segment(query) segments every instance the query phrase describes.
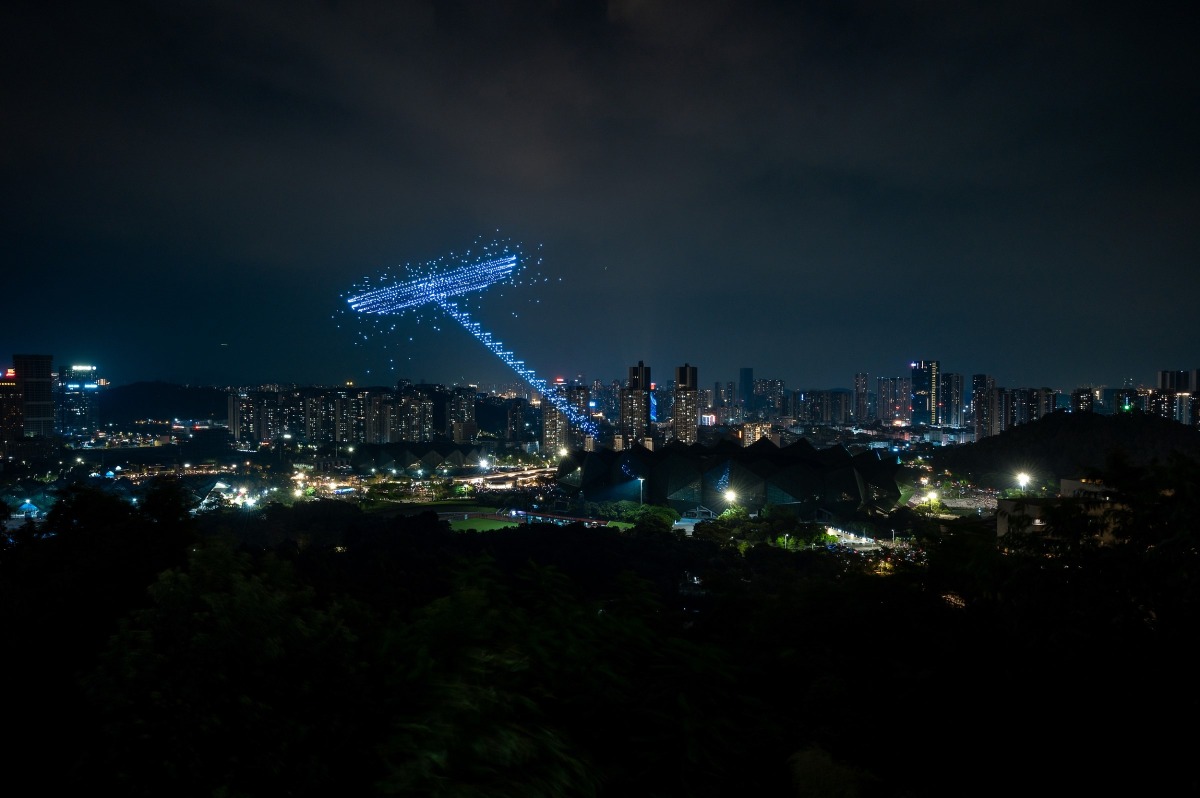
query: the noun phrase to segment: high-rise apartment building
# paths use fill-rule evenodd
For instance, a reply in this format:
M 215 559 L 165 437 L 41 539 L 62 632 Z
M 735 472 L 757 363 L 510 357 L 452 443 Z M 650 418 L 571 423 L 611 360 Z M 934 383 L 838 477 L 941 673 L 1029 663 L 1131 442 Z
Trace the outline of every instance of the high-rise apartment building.
M 288 432 L 284 424 L 285 417 L 281 393 L 277 391 L 247 390 L 239 390 L 228 395 L 228 430 L 235 441 L 254 445 L 277 438 Z
M 939 412 L 940 365 L 939 361 L 922 361 L 911 362 L 912 406 L 912 424 L 917 425 L 937 425 L 941 423 Z
M 1152 391 L 1146 400 L 1147 412 L 1165 418 L 1176 421 L 1187 426 L 1200 426 L 1200 396 L 1192 392 L 1172 390 Z
M 964 375 L 956 373 L 946 373 L 941 376 L 941 384 L 939 392 L 940 417 L 944 425 L 956 428 L 965 427 L 965 380 Z
M 542 406 L 542 426 L 541 445 L 543 456 L 553 457 L 570 449 L 569 431 L 570 427 L 566 415 L 549 402 L 544 402 Z
M 55 418 L 53 357 L 49 355 L 27 354 L 13 355 L 13 368 L 22 397 L 24 418 L 23 422 L 24 438 L 51 438 L 55 431 Z
M 1014 422 L 1015 414 L 1013 398 L 1013 392 L 1003 387 L 997 387 L 992 390 L 991 403 L 992 411 L 991 416 L 990 435 L 997 435 L 1012 427 Z
M 333 402 L 335 433 L 335 442 L 352 444 L 367 442 L 366 431 L 367 410 L 369 403 L 369 391 L 354 388 L 349 383 L 345 390 L 336 391 Z
M 697 367 L 686 364 L 675 368 L 673 428 L 676 439 L 685 444 L 695 444 L 698 440 L 698 433 L 700 402 L 700 394 L 698 386 Z
M 769 418 L 776 418 L 784 414 L 787 403 L 785 399 L 785 387 L 783 379 L 755 379 L 754 384 L 754 409 L 757 413 L 762 414 Z
M 640 360 L 637 365 L 630 367 L 628 380 L 621 393 L 620 432 L 623 447 L 627 448 L 635 442 L 644 442 L 650 432 L 650 404 L 651 392 L 650 369 Z
M 542 451 L 545 456 L 554 456 L 563 451 L 569 450 L 571 446 L 569 421 L 565 413 L 558 409 L 556 403 L 548 396 L 541 401 L 542 417 L 542 430 L 541 443 Z M 548 386 L 550 392 L 561 399 L 567 399 L 568 386 L 565 380 L 561 377 Z
M 996 388 L 994 376 L 984 374 L 975 374 L 972 378 L 971 411 L 974 440 L 978 441 L 992 434 L 994 418 L 997 411 L 994 394 Z
M 714 389 L 713 406 L 725 408 L 734 406 L 735 402 L 735 387 L 733 381 L 719 382 L 719 381 L 714 384 Z
M 797 391 L 792 394 L 792 412 L 796 422 L 838 426 L 845 426 L 851 422 L 853 403 L 853 392 L 843 389 L 825 390 Z
M 533 413 L 528 401 L 522 398 L 512 398 L 507 400 L 505 436 L 507 441 L 518 442 L 526 442 L 529 436 Z
M 1200 392 L 1200 369 L 1174 371 L 1166 370 L 1157 371 L 1157 389 L 1162 392 L 1166 390 L 1196 394 Z
M 900 425 L 908 425 L 912 423 L 912 380 L 908 377 L 882 377 L 877 379 L 877 414 L 880 421 L 889 426 Z
M 461 444 L 474 442 L 478 434 L 478 425 L 476 419 L 476 404 L 478 389 L 474 384 L 465 386 L 456 386 L 451 393 L 447 409 L 447 431 L 454 443 Z
M 434 404 L 433 399 L 428 395 L 418 391 L 400 398 L 400 424 L 401 440 L 419 442 L 434 440 L 433 430 Z
M 1148 411 L 1156 415 L 1172 419 L 1189 426 L 1200 426 L 1200 370 L 1158 371 L 1157 390 L 1147 399 Z
M 869 412 L 869 395 L 868 391 L 869 375 L 865 372 L 859 372 L 854 374 L 853 391 L 853 420 L 855 424 L 864 425 L 870 421 Z
M 582 417 L 592 417 L 596 414 L 589 387 L 581 381 L 577 381 L 566 388 L 567 403 L 576 410 L 578 415 Z M 595 439 L 581 428 L 569 425 L 568 438 L 573 449 L 583 448 L 590 451 L 595 445 Z
M 1081 387 L 1071 391 L 1071 399 L 1070 410 L 1074 413 L 1095 412 L 1095 394 L 1092 388 L 1088 387 Z
M 742 425 L 741 431 L 742 443 L 743 447 L 748 447 L 760 440 L 769 437 L 771 429 L 771 423 L 764 421 L 759 421 L 755 422 L 747 422 Z
M 376 444 L 391 443 L 399 439 L 399 419 L 395 394 L 390 391 L 372 391 L 367 405 L 366 428 L 366 442 Z
M 1039 388 L 1022 388 L 1009 390 L 1012 408 L 1009 426 L 1033 422 L 1054 412 L 1057 406 L 1058 392 L 1048 387 Z

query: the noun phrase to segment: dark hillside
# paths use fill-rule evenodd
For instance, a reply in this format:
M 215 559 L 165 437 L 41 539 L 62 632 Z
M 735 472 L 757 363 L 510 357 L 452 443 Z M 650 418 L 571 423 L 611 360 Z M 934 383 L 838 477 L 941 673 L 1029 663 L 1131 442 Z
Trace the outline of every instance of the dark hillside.
M 938 449 L 933 456 L 934 469 L 969 476 L 976 483 L 987 487 L 1006 488 L 1012 486 L 1015 472 L 1029 472 L 1037 482 L 1053 483 L 1062 478 L 1079 477 L 1104 468 L 1111 454 L 1120 450 L 1134 466 L 1165 462 L 1173 451 L 1200 459 L 1200 431 L 1177 422 L 1142 413 L 1130 413 L 1108 416 L 1091 413 L 1072 413 L 1058 412 L 1034 422 L 1013 427 L 998 435 L 967 445 Z

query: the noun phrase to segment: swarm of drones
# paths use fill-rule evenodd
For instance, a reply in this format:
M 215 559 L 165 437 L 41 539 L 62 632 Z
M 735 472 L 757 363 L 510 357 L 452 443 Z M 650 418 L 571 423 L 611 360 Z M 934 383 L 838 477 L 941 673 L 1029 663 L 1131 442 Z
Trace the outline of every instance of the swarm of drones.
M 598 427 L 589 416 L 568 402 L 565 396 L 553 389 L 498 339 L 473 318 L 467 306 L 474 296 L 491 287 L 543 282 L 548 279 L 527 269 L 520 245 L 507 240 L 486 242 L 460 256 L 451 254 L 417 266 L 405 265 L 400 274 L 385 273 L 374 279 L 366 278 L 343 296 L 346 302 L 346 311 L 369 320 L 375 334 L 396 332 L 395 317 L 414 313 L 419 323 L 430 309 L 436 308 L 462 326 L 565 416 L 571 424 L 589 435 L 598 435 Z M 370 341 L 371 333 L 361 332 L 357 343 Z M 440 330 L 435 320 L 433 329 Z

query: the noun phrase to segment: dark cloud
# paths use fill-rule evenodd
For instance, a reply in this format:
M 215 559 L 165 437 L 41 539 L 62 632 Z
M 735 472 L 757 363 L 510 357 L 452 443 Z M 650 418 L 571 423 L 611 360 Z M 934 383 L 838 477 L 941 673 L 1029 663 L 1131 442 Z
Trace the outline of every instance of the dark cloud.
M 1180 320 L 1179 299 L 1197 294 L 1197 68 L 1193 11 L 1103 3 L 626 2 L 19 4 L 5 12 L 3 100 L 9 117 L 0 134 L 5 242 L 6 346 L 94 359 L 122 380 L 163 377 L 201 381 L 331 381 L 365 376 L 494 380 L 508 377 L 466 334 L 400 320 L 405 332 L 384 353 L 335 325 L 340 293 L 367 273 L 461 249 L 492 232 L 544 246 L 545 270 L 560 278 L 514 306 L 487 298 L 487 319 L 538 370 L 611 378 L 643 359 L 665 377 L 678 362 L 700 364 L 702 381 L 733 378 L 742 364 L 801 388 L 848 385 L 853 372 L 899 373 L 912 358 L 940 358 L 946 371 L 994 373 L 1003 384 L 1071 387 L 1197 366 L 1189 337 L 1164 333 L 1162 319 Z

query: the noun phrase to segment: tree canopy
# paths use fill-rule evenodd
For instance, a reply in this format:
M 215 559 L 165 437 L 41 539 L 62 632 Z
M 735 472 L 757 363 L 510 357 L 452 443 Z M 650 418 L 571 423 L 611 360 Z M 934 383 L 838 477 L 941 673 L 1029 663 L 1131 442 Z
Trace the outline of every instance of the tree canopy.
M 455 533 L 434 514 L 380 518 L 336 502 L 190 515 L 186 493 L 167 483 L 138 507 L 82 487 L 64 496 L 49 519 L 0 547 L 0 631 L 6 651 L 10 780 L 56 791 L 111 791 L 123 795 L 731 796 L 954 796 L 1057 782 L 1076 792 L 1186 794 L 1196 789 L 1186 738 L 1175 730 L 1198 700 L 1185 689 L 1196 622 L 1200 464 L 1182 457 L 1157 466 L 1112 462 L 1112 538 L 1100 546 L 1086 520 L 1063 510 L 1066 542 L 1052 550 L 1034 541 L 1001 549 L 984 518 L 944 522 L 900 511 L 890 522 L 913 533 L 914 546 L 876 554 L 791 546 L 791 539 L 822 531 L 782 511 L 698 523 L 692 538 L 669 534 L 669 513 L 646 507 L 632 530 L 532 524 L 493 532 Z

